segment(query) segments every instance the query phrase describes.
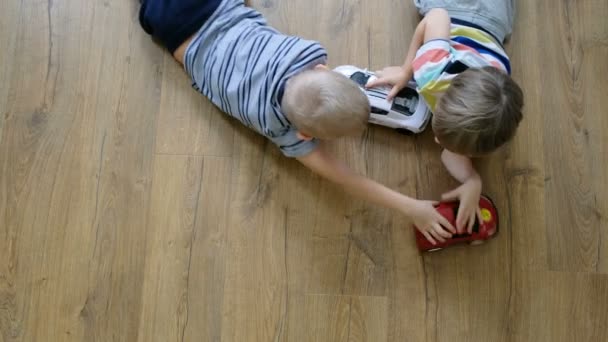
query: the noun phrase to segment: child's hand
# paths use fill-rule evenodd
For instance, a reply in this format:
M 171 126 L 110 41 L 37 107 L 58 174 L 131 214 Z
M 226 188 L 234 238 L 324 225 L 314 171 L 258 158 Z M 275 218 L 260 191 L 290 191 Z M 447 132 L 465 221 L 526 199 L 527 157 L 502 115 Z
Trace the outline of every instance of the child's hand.
M 456 230 L 445 217 L 444 217 L 438 212 L 434 206 L 438 202 L 430 201 L 416 200 L 413 205 L 409 214 L 418 230 L 423 234 L 428 241 L 435 245 L 437 240 L 441 242 L 445 242 L 445 239 L 449 239 Z
M 464 232 L 465 225 L 467 227 L 467 231 L 470 235 L 472 232 L 476 217 L 482 222 L 479 206 L 479 202 L 481 194 L 482 184 L 481 179 L 474 177 L 468 180 L 456 189 L 442 195 L 442 200 L 446 201 L 459 199 L 460 203 L 456 223 L 458 233 Z
M 385 85 L 392 86 L 392 88 L 387 97 L 387 100 L 392 100 L 399 92 L 402 89 L 406 86 L 408 82 L 411 77 L 406 70 L 402 67 L 396 66 L 386 67 L 379 71 L 375 72 L 377 79 L 370 82 L 369 81 L 365 88 L 371 88 Z

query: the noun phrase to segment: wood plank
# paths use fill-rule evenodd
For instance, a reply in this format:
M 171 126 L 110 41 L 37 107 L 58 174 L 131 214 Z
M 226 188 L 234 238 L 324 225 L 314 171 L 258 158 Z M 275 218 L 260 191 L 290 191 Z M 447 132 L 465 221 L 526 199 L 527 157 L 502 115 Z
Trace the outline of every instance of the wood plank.
M 428 340 L 425 325 L 427 318 L 429 296 L 425 274 L 425 266 L 415 246 L 414 237 L 411 226 L 402 222 L 393 222 L 387 253 L 390 257 L 387 294 L 388 300 L 388 320 L 387 341 L 401 341 L 408 340 L 423 341 Z
M 162 155 L 156 158 L 151 204 L 149 212 L 149 230 L 146 243 L 146 262 L 144 282 L 142 313 L 138 337 L 140 341 L 159 341 L 176 340 L 199 341 L 219 341 L 221 336 L 221 322 L 224 280 L 225 227 L 228 215 L 230 187 L 230 172 L 231 162 L 228 158 L 173 156 Z
M 187 324 L 184 331 L 186 341 L 219 341 L 222 333 L 222 318 L 225 282 L 225 262 L 227 250 L 227 225 L 230 214 L 231 175 L 232 162 L 229 158 L 205 157 L 204 161 L 202 185 L 199 194 L 199 205 L 197 209 L 196 224 L 193 238 L 188 277 L 188 289 Z
M 9 304 L 2 310 L 3 336 L 10 341 L 58 340 L 131 340 L 135 336 L 143 261 L 143 240 L 154 138 L 155 112 L 159 102 L 141 101 L 160 84 L 153 71 L 158 61 L 126 33 L 135 28 L 131 19 L 135 4 L 117 3 L 96 4 L 49 2 L 46 6 L 24 0 L 20 23 L 28 23 L 18 35 L 17 53 L 21 57 L 15 67 L 9 100 L 11 116 L 4 127 L 1 153 L 3 201 L 0 213 L 4 237 L 2 278 L 6 279 L 2 302 Z M 131 56 L 140 60 L 136 65 L 128 63 Z M 98 27 L 106 27 L 102 34 L 98 34 Z
M 307 295 L 296 297 L 292 306 L 290 306 L 288 329 L 285 341 L 294 341 L 387 341 L 386 331 L 387 321 L 387 297 L 342 296 L 330 295 Z
M 604 2 L 576 2 L 560 1 L 550 5 L 547 1 L 542 4 L 541 12 L 551 14 L 542 18 L 544 25 L 539 26 L 540 33 L 544 38 L 543 49 L 557 52 L 548 57 L 539 54 L 538 59 L 554 72 L 541 74 L 539 80 L 550 93 L 543 97 L 543 107 L 551 115 L 546 115 L 544 122 L 546 130 L 544 149 L 547 176 L 552 179 L 546 183 L 546 198 L 551 199 L 546 205 L 547 239 L 549 247 L 548 261 L 551 270 L 572 271 L 606 272 L 606 256 L 605 237 L 601 229 L 606 226 L 606 191 L 605 158 L 598 162 L 599 153 L 606 152 L 599 145 L 605 145 L 608 140 L 604 130 L 608 124 L 606 118 L 596 111 L 606 102 L 598 85 L 605 80 L 601 75 L 607 68 L 597 61 L 608 58 L 608 51 L 605 47 L 605 37 L 608 27 L 601 18 L 608 13 L 608 5 Z
M 154 135 L 159 101 L 152 95 L 160 89 L 160 79 L 158 72 L 162 64 L 162 55 L 145 37 L 134 18 L 138 7 L 136 3 L 112 2 L 98 5 L 94 18 L 102 21 L 102 25 L 112 27 L 102 41 L 108 44 L 105 50 L 98 51 L 104 55 L 109 54 L 118 63 L 108 65 L 108 69 L 100 69 L 99 80 L 110 82 L 97 90 L 102 96 L 109 89 L 117 88 L 119 96 L 111 107 L 102 99 L 97 105 L 102 107 L 98 123 L 103 125 L 105 131 L 100 154 L 103 162 L 99 170 L 99 182 L 97 186 L 96 209 L 92 228 L 95 235 L 95 245 L 90 251 L 90 262 L 86 295 L 81 305 L 80 316 L 84 337 L 88 340 L 106 340 L 135 341 L 137 337 L 141 312 L 145 254 L 146 217 L 148 213 L 154 156 Z
M 148 214 L 148 230 L 146 236 L 146 258 L 142 294 L 143 302 L 138 337 L 139 341 L 157 341 L 182 340 L 188 319 L 189 293 L 188 288 L 192 254 L 197 212 L 199 206 L 203 169 L 203 160 L 199 157 L 171 156 L 157 156 L 154 165 L 154 176 L 152 184 L 150 208 Z
M 426 321 L 426 335 L 429 340 L 452 340 L 460 341 L 469 340 L 498 341 L 504 337 L 508 328 L 508 312 L 511 286 L 510 281 L 510 273 L 494 263 L 493 257 L 484 255 L 468 254 L 466 258 L 461 258 L 445 253 L 442 257 L 430 262 L 425 259 L 426 281 L 426 294 L 427 306 L 425 311 Z M 477 252 L 483 251 L 480 247 Z
M 608 128 L 608 118 L 602 114 L 608 104 L 608 100 L 605 96 L 605 78 L 600 75 L 608 75 L 608 67 L 603 63 L 608 57 L 608 22 L 599 19 L 608 15 L 608 3 L 597 1 L 589 1 L 578 4 L 582 20 L 580 32 L 583 58 L 582 59 L 582 102 L 585 124 L 587 131 L 583 130 L 585 141 L 584 147 L 589 150 L 589 175 L 593 198 L 581 205 L 587 205 L 583 212 L 591 216 L 589 219 L 595 235 L 591 238 L 596 245 L 593 251 L 597 254 L 591 258 L 595 267 L 595 272 L 608 274 L 608 234 L 605 233 L 608 226 L 608 175 L 606 171 L 608 167 L 608 158 L 604 157 L 608 155 L 608 134 L 605 133 Z
M 266 150 L 260 149 L 259 138 L 254 132 L 245 131 L 236 133 L 233 156 L 238 156 L 234 161 L 232 172 L 231 212 L 227 228 L 226 265 L 222 320 L 222 341 L 242 341 L 275 340 L 284 335 L 287 314 L 286 307 L 290 293 L 298 289 L 297 278 L 304 276 L 299 274 L 298 267 L 306 266 L 306 257 L 294 260 L 289 257 L 292 252 L 300 255 L 305 241 L 288 240 L 290 234 L 302 234 L 297 231 L 308 225 L 306 219 L 294 225 L 291 220 L 292 212 L 300 210 L 294 203 L 303 203 L 302 212 L 315 205 L 314 201 L 297 201 L 307 197 L 306 192 L 300 193 L 280 190 L 290 188 L 286 183 L 295 175 L 280 171 L 280 162 L 285 161 L 276 147 L 266 144 Z M 296 279 L 291 280 L 291 275 L 295 275 Z M 295 268 L 287 267 L 296 264 Z M 302 217 L 301 213 L 295 217 Z
M 554 272 L 521 272 L 514 287 L 513 300 L 509 318 L 506 322 L 509 326 L 505 335 L 507 341 L 604 341 L 608 339 L 608 315 L 605 309 L 608 304 L 608 279 L 606 275 L 602 274 Z
M 53 35 L 52 28 L 53 10 L 50 4 L 41 5 L 33 1 L 22 1 L 18 6 L 6 4 L 7 15 L 11 15 L 13 19 L 7 19 L 6 24 L 12 24 L 17 26 L 13 29 L 2 30 L 8 34 L 12 31 L 15 38 L 7 37 L 7 43 L 14 39 L 13 52 L 17 58 L 13 62 L 11 69 L 2 80 L 11 79 L 10 90 L 8 95 L 11 100 L 8 104 L 9 112 L 15 113 L 30 112 L 43 109 L 45 102 L 45 90 L 48 80 L 53 72 L 52 67 L 52 43 Z M 10 54 L 7 54 L 7 61 L 11 61 Z
M 60 91 L 55 79 L 58 74 L 57 50 L 74 51 L 74 41 L 62 35 L 65 30 L 79 30 L 93 8 L 76 4 L 58 11 L 51 3 L 42 5 L 24 1 L 13 22 L 20 25 L 12 29 L 17 38 L 12 44 L 16 58 L 12 62 L 12 72 L 5 80 L 11 87 L 4 107 L 8 110 L 0 147 L 0 228 L 0 258 L 0 330 L 5 341 L 24 341 L 44 339 L 69 340 L 79 334 L 78 311 L 82 306 L 81 299 L 86 292 L 88 260 L 84 257 L 93 240 L 89 230 L 93 217 L 94 203 L 89 199 L 95 195 L 97 154 L 91 154 L 92 130 L 87 128 L 88 118 L 77 110 L 82 103 L 72 98 L 70 93 Z M 82 84 L 75 73 L 68 73 L 64 80 L 73 86 Z M 75 11 L 81 11 L 82 20 L 67 21 Z M 57 21 L 70 24 L 54 25 Z M 71 100 L 59 102 L 59 98 Z
M 511 274 L 513 280 L 520 271 L 546 270 L 548 249 L 545 215 L 546 202 L 551 199 L 545 197 L 545 184 L 552 180 L 545 172 L 545 155 L 540 151 L 546 135 L 544 121 L 546 114 L 542 101 L 545 94 L 538 81 L 544 71 L 530 63 L 530 59 L 536 56 L 529 51 L 538 51 L 537 47 L 546 39 L 539 31 L 538 26 L 543 24 L 537 19 L 544 16 L 537 3 L 519 2 L 514 31 L 507 48 L 511 58 L 513 77 L 523 89 L 525 98 L 524 118 L 513 141 L 509 143 L 503 156 L 505 161 L 495 160 L 493 165 L 503 165 L 502 182 L 506 184 L 506 188 L 499 188 L 492 192 L 501 207 L 501 219 L 509 225 L 502 225 L 502 238 L 510 239 Z M 493 174 L 489 168 L 485 174 Z
M 229 156 L 232 150 L 234 126 L 241 124 L 219 111 L 214 105 L 201 94 L 194 91 L 191 86 L 192 82 L 183 69 L 169 54 L 165 52 L 164 57 L 163 76 L 157 135 L 157 147 L 156 152 L 162 154 L 178 154 L 201 155 Z
M 11 75 L 16 56 L 16 49 L 17 35 L 18 21 L 21 16 L 21 4 L 14 1 L 5 1 L 0 4 L 0 46 L 3 46 L 3 53 L 0 59 L 0 80 L 4 80 L 0 84 L 0 109 L 0 141 L 2 141 L 2 135 L 4 122 L 10 117 L 10 113 L 7 108 L 8 96 L 11 90 Z

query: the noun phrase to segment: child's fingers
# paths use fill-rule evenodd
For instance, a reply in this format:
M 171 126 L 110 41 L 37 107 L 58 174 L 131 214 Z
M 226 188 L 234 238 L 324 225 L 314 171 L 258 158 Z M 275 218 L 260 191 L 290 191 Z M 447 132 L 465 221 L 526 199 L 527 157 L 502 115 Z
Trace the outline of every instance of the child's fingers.
M 389 79 L 380 77 L 368 82 L 367 83 L 365 86 L 367 88 L 372 88 L 386 85 L 390 85 L 390 81 Z
M 445 239 L 432 228 L 431 227 L 430 233 L 434 238 L 435 239 L 440 242 L 445 242 Z
M 464 208 L 462 208 L 458 210 L 458 212 L 456 220 L 456 226 L 458 233 L 462 233 L 464 232 L 467 221 L 466 220 L 466 216 Z
M 401 89 L 402 88 L 398 85 L 394 85 L 387 97 L 387 100 L 390 101 L 398 94 Z
M 445 201 L 455 200 L 459 198 L 460 194 L 460 188 L 457 188 L 453 190 L 448 192 L 441 195 L 442 200 Z
M 445 238 L 451 238 L 452 234 L 451 234 L 442 227 L 439 223 L 435 223 L 433 226 L 433 227 L 435 231 L 440 237 Z
M 473 227 L 475 222 L 476 216 L 476 212 L 472 212 L 469 218 L 468 227 L 468 229 L 467 230 L 469 234 L 472 234 L 473 230 Z
M 442 226 L 453 234 L 457 232 L 456 228 L 444 217 L 442 215 L 438 215 L 438 220 L 441 225 Z
M 424 231 L 422 231 L 422 233 L 428 241 L 434 245 L 438 244 L 437 243 L 431 236 L 428 232 Z
M 481 210 L 478 206 L 476 210 L 477 220 L 478 218 L 480 225 L 483 221 L 483 217 L 481 213 Z

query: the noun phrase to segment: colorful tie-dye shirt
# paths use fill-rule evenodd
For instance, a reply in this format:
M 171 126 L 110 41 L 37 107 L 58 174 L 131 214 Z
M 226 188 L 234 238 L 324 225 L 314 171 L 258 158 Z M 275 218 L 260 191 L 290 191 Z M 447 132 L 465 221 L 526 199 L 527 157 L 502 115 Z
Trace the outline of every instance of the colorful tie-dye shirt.
M 469 68 L 479 68 L 487 66 L 493 66 L 510 74 L 510 62 L 501 44 L 490 34 L 480 29 L 452 22 L 451 27 L 451 40 L 437 39 L 428 41 L 420 47 L 413 62 L 414 78 L 417 84 L 419 92 L 423 97 L 433 111 L 440 95 L 446 91 L 455 76 Z

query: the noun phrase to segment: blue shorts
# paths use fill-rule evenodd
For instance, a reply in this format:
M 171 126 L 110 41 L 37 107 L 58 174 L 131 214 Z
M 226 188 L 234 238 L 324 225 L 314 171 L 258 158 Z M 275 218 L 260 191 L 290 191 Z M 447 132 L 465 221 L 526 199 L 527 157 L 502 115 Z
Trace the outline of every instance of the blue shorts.
M 222 0 L 143 0 L 140 10 L 139 15 L 140 24 L 145 31 L 159 41 L 172 53 L 184 42 L 198 31 L 219 6 Z

